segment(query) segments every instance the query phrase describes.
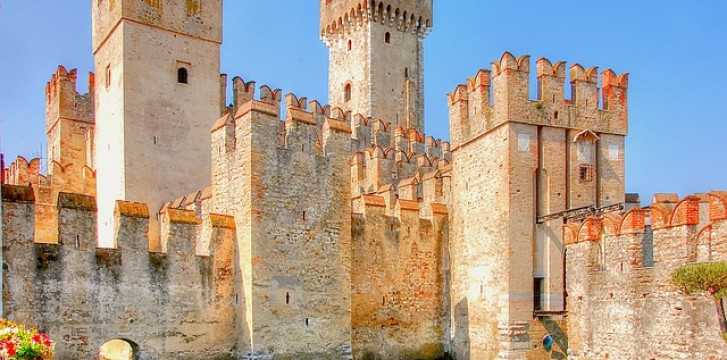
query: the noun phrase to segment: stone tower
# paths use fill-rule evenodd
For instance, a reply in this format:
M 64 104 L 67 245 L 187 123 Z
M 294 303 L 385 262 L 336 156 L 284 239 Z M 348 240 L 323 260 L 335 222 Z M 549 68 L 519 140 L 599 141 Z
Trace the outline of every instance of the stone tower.
M 592 214 L 624 202 L 624 141 L 628 129 L 627 102 L 628 74 L 617 76 L 611 69 L 602 72 L 600 92 L 598 68 L 586 69 L 577 63 L 570 67 L 571 100 L 564 98 L 566 79 L 566 63 L 537 60 L 538 99 L 529 100 L 530 56 L 515 57 L 506 52 L 500 60 L 492 64 L 492 70 L 482 70 L 449 95 L 452 165 L 450 254 L 452 283 L 450 293 L 452 304 L 453 351 L 457 359 L 525 359 L 535 335 L 533 318 L 559 319 L 564 309 L 564 245 L 562 239 L 564 224 L 585 209 L 592 209 Z
M 46 130 L 48 141 L 48 173 L 52 181 L 58 182 L 64 180 L 58 191 L 88 194 L 92 194 L 92 188 L 95 181 L 91 180 L 93 165 L 93 150 L 94 128 L 95 124 L 93 99 L 94 95 L 94 74 L 89 74 L 88 93 L 80 95 L 77 91 L 77 69 L 69 70 L 60 65 L 46 86 Z M 53 196 L 51 200 L 55 201 L 57 197 Z
M 96 96 L 97 131 L 95 143 L 99 178 L 98 199 L 99 240 L 102 245 L 112 245 L 113 215 L 115 200 L 146 201 L 152 214 L 149 231 L 153 245 L 158 237 L 158 223 L 155 215 L 163 202 L 199 189 L 210 181 L 209 130 L 214 119 L 220 116 L 220 48 L 222 40 L 222 0 L 99 0 L 93 2 L 93 47 L 97 77 Z
M 384 1 L 320 0 L 321 36 L 329 48 L 329 101 L 331 105 L 366 116 L 380 118 L 395 125 L 416 129 L 420 132 L 424 131 L 423 42 L 431 28 L 433 19 L 432 0 L 388 0 Z

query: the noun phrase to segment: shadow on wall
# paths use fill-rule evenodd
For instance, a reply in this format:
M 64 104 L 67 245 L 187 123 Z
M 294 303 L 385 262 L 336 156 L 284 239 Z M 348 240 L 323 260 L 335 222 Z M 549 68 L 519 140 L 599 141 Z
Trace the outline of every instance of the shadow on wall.
M 558 347 L 554 346 L 550 357 L 552 359 L 565 359 L 568 357 L 566 355 L 568 351 L 568 338 L 566 333 L 565 333 L 557 322 L 550 319 L 541 319 L 539 320 L 547 331 L 552 337 L 554 341 L 557 346 Z M 560 351 L 556 350 L 559 349 Z
M 466 297 L 455 306 L 455 331 L 452 350 L 452 359 L 457 360 L 465 360 L 470 359 L 470 347 L 469 324 L 469 316 L 468 301 Z

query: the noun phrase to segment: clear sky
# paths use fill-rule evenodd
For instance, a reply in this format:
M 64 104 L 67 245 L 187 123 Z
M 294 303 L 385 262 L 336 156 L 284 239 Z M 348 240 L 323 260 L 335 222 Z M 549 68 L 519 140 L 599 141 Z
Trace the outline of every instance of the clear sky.
M 533 62 L 540 57 L 614 70 L 631 73 L 629 90 L 630 132 L 627 141 L 627 192 L 640 192 L 647 205 L 653 192 L 676 192 L 682 195 L 719 189 L 727 190 L 727 162 L 726 158 L 727 120 L 722 104 L 727 106 L 727 73 L 725 69 L 727 54 L 727 1 L 626 0 L 595 1 L 573 0 L 541 1 L 435 0 L 434 30 L 427 39 L 425 47 L 426 133 L 445 139 L 449 137 L 445 94 L 509 50 L 517 56 L 529 53 Z M 81 92 L 86 82 L 85 72 L 92 71 L 90 8 L 92 0 L 0 0 L 0 119 L 2 147 L 8 163 L 18 155 L 37 156 L 44 141 L 44 87 L 58 64 L 79 69 Z M 327 97 L 327 49 L 319 40 L 317 0 L 225 0 L 225 42 L 222 49 L 222 71 L 232 76 L 238 76 L 324 102 Z

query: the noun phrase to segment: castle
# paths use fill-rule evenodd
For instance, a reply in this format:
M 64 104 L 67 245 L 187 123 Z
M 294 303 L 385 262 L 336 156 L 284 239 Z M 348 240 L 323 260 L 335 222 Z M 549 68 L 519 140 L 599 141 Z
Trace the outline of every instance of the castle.
M 683 294 L 668 281 L 671 271 L 685 264 L 727 260 L 727 193 L 717 191 L 680 199 L 670 194 L 656 194 L 653 205 L 641 209 L 638 197 L 624 192 L 624 141 L 628 128 L 628 75 L 541 59 L 535 62 L 538 84 L 530 84 L 531 58 L 507 53 L 448 94 L 451 142 L 424 135 L 423 44 L 433 25 L 432 0 L 320 0 L 321 37 L 329 49 L 329 106 L 236 77 L 231 80 L 233 99 L 228 103 L 228 77 L 220 74 L 222 0 L 93 0 L 93 47 L 96 75 L 90 74 L 87 94 L 77 92 L 77 71 L 59 67 L 46 87 L 48 174 L 41 174 L 39 160 L 18 159 L 2 172 L 3 316 L 40 328 L 56 340 L 57 359 L 94 359 L 107 341 L 122 340 L 133 349 L 133 359 L 560 359 L 727 359 L 727 346 L 720 336 L 713 304 L 706 296 Z M 553 351 L 545 351 L 541 341 L 546 334 L 556 339 Z M 538 99 L 529 99 L 529 86 L 537 86 Z M 571 99 L 566 99 L 565 82 L 571 85 Z

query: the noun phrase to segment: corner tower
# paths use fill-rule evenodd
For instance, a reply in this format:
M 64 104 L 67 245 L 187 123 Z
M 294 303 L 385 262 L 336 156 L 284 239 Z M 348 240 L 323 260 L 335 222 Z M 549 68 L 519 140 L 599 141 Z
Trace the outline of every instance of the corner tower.
M 93 0 L 93 47 L 97 77 L 96 94 L 96 149 L 98 176 L 98 204 L 99 238 L 102 245 L 112 245 L 114 227 L 113 214 L 116 199 L 147 202 L 152 213 L 158 212 L 162 203 L 182 194 L 200 189 L 210 181 L 209 130 L 211 124 L 220 114 L 220 48 L 222 40 L 222 0 Z M 158 223 L 153 215 L 149 232 L 153 245 L 158 237 Z
M 433 16 L 432 0 L 389 0 L 383 1 L 363 0 L 320 0 L 321 36 L 329 48 L 329 101 L 331 105 L 366 116 L 380 118 L 391 123 L 424 132 L 423 41 L 431 29 Z

